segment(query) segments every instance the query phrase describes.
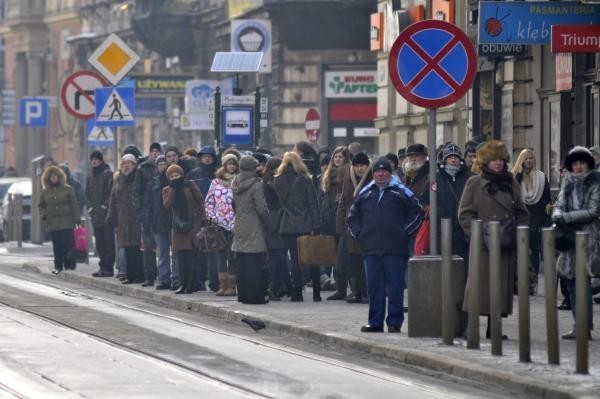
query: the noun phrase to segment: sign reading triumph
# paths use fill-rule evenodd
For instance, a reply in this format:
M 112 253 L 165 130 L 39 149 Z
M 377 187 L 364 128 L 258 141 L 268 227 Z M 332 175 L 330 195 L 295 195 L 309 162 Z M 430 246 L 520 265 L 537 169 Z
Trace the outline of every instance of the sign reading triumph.
M 551 39 L 551 25 L 577 24 L 600 24 L 600 4 L 584 4 L 576 2 L 558 1 L 517 2 L 491 1 L 481 1 L 479 8 L 479 44 L 490 43 L 500 44 L 504 43 L 517 44 L 549 44 Z

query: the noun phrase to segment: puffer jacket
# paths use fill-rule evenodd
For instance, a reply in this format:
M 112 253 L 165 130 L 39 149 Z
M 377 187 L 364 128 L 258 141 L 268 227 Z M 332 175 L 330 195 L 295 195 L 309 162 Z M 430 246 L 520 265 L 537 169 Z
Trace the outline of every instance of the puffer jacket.
M 48 232 L 63 230 L 73 229 L 76 225 L 81 223 L 78 205 L 74 191 L 72 187 L 66 184 L 66 178 L 63 171 L 59 168 L 55 166 L 49 166 L 44 172 L 42 176 L 42 184 L 43 190 L 39 197 L 38 207 L 40 211 L 40 215 Z M 50 182 L 50 176 L 55 173 L 59 178 L 57 184 L 53 185 Z
M 416 234 L 421 224 L 423 216 L 423 210 L 417 198 L 406 186 L 402 184 L 396 176 L 392 176 L 390 184 L 381 191 L 374 181 L 365 186 L 360 192 L 351 208 L 347 221 L 351 234 L 361 245 L 363 255 L 409 255 L 409 239 Z
M 570 175 L 565 178 L 552 214 L 553 219 L 561 215 L 567 224 L 574 225 L 577 229 L 588 233 L 588 258 L 587 265 L 589 272 L 593 264 L 597 266 L 600 262 L 600 172 L 592 171 L 585 176 L 583 183 L 583 195 L 577 200 L 578 196 L 574 194 L 575 190 L 575 185 Z M 575 252 L 573 248 L 572 250 L 560 252 L 557 261 L 557 271 L 559 275 L 570 280 L 574 278 L 575 264 Z
M 236 176 L 232 183 L 232 189 L 236 215 L 234 233 L 232 247 L 232 251 L 244 253 L 262 253 L 267 251 L 265 232 L 269 217 L 269 213 L 265 198 L 261 179 L 253 172 L 243 172 Z
M 306 234 L 318 231 L 320 227 L 320 218 L 316 190 L 312 180 L 308 177 L 302 176 L 295 172 L 292 166 L 288 165 L 281 175 L 275 177 L 274 186 L 282 206 L 283 212 L 282 218 L 279 229 L 280 234 Z
M 88 212 L 91 218 L 92 224 L 95 227 L 102 227 L 106 225 L 106 219 L 113 181 L 113 174 L 109 165 L 103 162 L 98 166 L 92 169 L 92 173 L 88 176 L 85 190 L 88 209 Z
M 235 212 L 233 206 L 233 193 L 229 184 L 228 186 L 225 181 L 218 177 L 212 180 L 212 181 L 205 200 L 205 208 L 208 219 L 215 221 L 217 225 L 222 227 L 229 231 L 233 231 L 235 222 Z
M 119 248 L 134 246 L 139 246 L 141 242 L 141 230 L 140 215 L 133 202 L 134 181 L 136 170 L 127 175 L 116 172 L 110 199 L 108 213 L 106 221 L 109 225 L 117 227 L 117 243 Z

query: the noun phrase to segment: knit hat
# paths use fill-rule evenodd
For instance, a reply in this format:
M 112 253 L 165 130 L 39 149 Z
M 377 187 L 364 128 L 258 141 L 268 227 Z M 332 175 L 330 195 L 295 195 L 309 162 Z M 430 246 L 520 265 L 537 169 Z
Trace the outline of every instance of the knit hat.
M 137 160 L 135 156 L 133 154 L 129 153 L 125 154 L 121 157 L 121 162 L 125 162 L 127 161 L 137 164 Z
M 93 151 L 90 156 L 90 160 L 96 159 L 102 161 L 104 161 L 102 152 L 98 151 Z
M 369 157 L 363 152 L 359 152 L 352 157 L 352 162 L 351 160 L 352 165 L 356 165 L 358 164 L 365 165 L 369 165 L 370 163 Z
M 162 147 L 161 147 L 160 143 L 156 142 L 153 142 L 150 146 L 150 152 L 154 149 L 158 149 L 159 153 L 160 152 L 162 151 Z
M 510 160 L 510 155 L 507 149 L 505 144 L 501 141 L 495 140 L 490 140 L 479 145 L 477 149 L 477 155 L 476 166 L 473 171 L 477 173 L 484 167 L 490 162 L 497 159 L 503 159 L 507 164 Z
M 170 178 L 171 175 L 175 173 L 181 174 L 180 175 L 182 178 L 184 175 L 183 169 L 180 166 L 176 164 L 171 164 L 167 169 L 166 174 L 167 178 Z
M 451 156 L 452 155 L 456 156 L 461 159 L 462 159 L 462 154 L 460 148 L 454 143 L 450 142 L 444 146 L 442 153 L 442 161 L 446 161 L 447 157 Z
M 391 173 L 392 173 L 392 169 L 390 161 L 386 158 L 384 157 L 380 157 L 373 165 L 373 173 L 380 169 L 386 170 Z
M 591 152 L 591 151 L 584 147 L 580 146 L 574 146 L 569 152 L 564 162 L 565 168 L 570 172 L 572 172 L 572 164 L 577 161 L 587 162 L 590 170 L 593 170 L 595 166 L 595 161 Z
M 407 148 L 406 153 L 407 156 L 412 155 L 423 155 L 427 156 L 428 154 L 428 149 L 422 144 L 413 144 Z
M 176 146 L 168 146 L 165 151 L 165 155 L 169 152 L 175 152 L 179 157 L 180 153 Z
M 166 157 L 162 154 L 157 157 L 156 162 L 157 165 L 162 162 L 166 163 L 167 161 L 166 162 Z
M 224 165 L 228 162 L 227 161 L 231 160 L 235 161 L 235 163 L 239 165 L 239 161 L 237 156 L 233 153 L 228 153 L 224 155 L 223 156 L 221 159 L 221 164 Z
M 239 164 L 240 170 L 245 171 L 255 171 L 259 163 L 257 159 L 252 156 L 244 156 L 240 159 Z

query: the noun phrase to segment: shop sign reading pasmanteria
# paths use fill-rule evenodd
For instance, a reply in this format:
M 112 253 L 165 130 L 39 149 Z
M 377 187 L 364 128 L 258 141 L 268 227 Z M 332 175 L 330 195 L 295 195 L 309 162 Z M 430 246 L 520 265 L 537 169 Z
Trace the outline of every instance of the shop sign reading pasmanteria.
M 377 97 L 377 72 L 375 71 L 335 71 L 325 72 L 325 78 L 324 85 L 326 98 L 358 98 Z

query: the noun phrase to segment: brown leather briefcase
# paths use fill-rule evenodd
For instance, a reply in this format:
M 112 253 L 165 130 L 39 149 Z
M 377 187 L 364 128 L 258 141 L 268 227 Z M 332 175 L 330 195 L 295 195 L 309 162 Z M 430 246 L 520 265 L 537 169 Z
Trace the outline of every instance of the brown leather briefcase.
M 335 265 L 336 261 L 336 246 L 335 237 L 330 235 L 307 235 L 303 236 L 299 236 L 297 240 L 299 264 L 302 265 Z

